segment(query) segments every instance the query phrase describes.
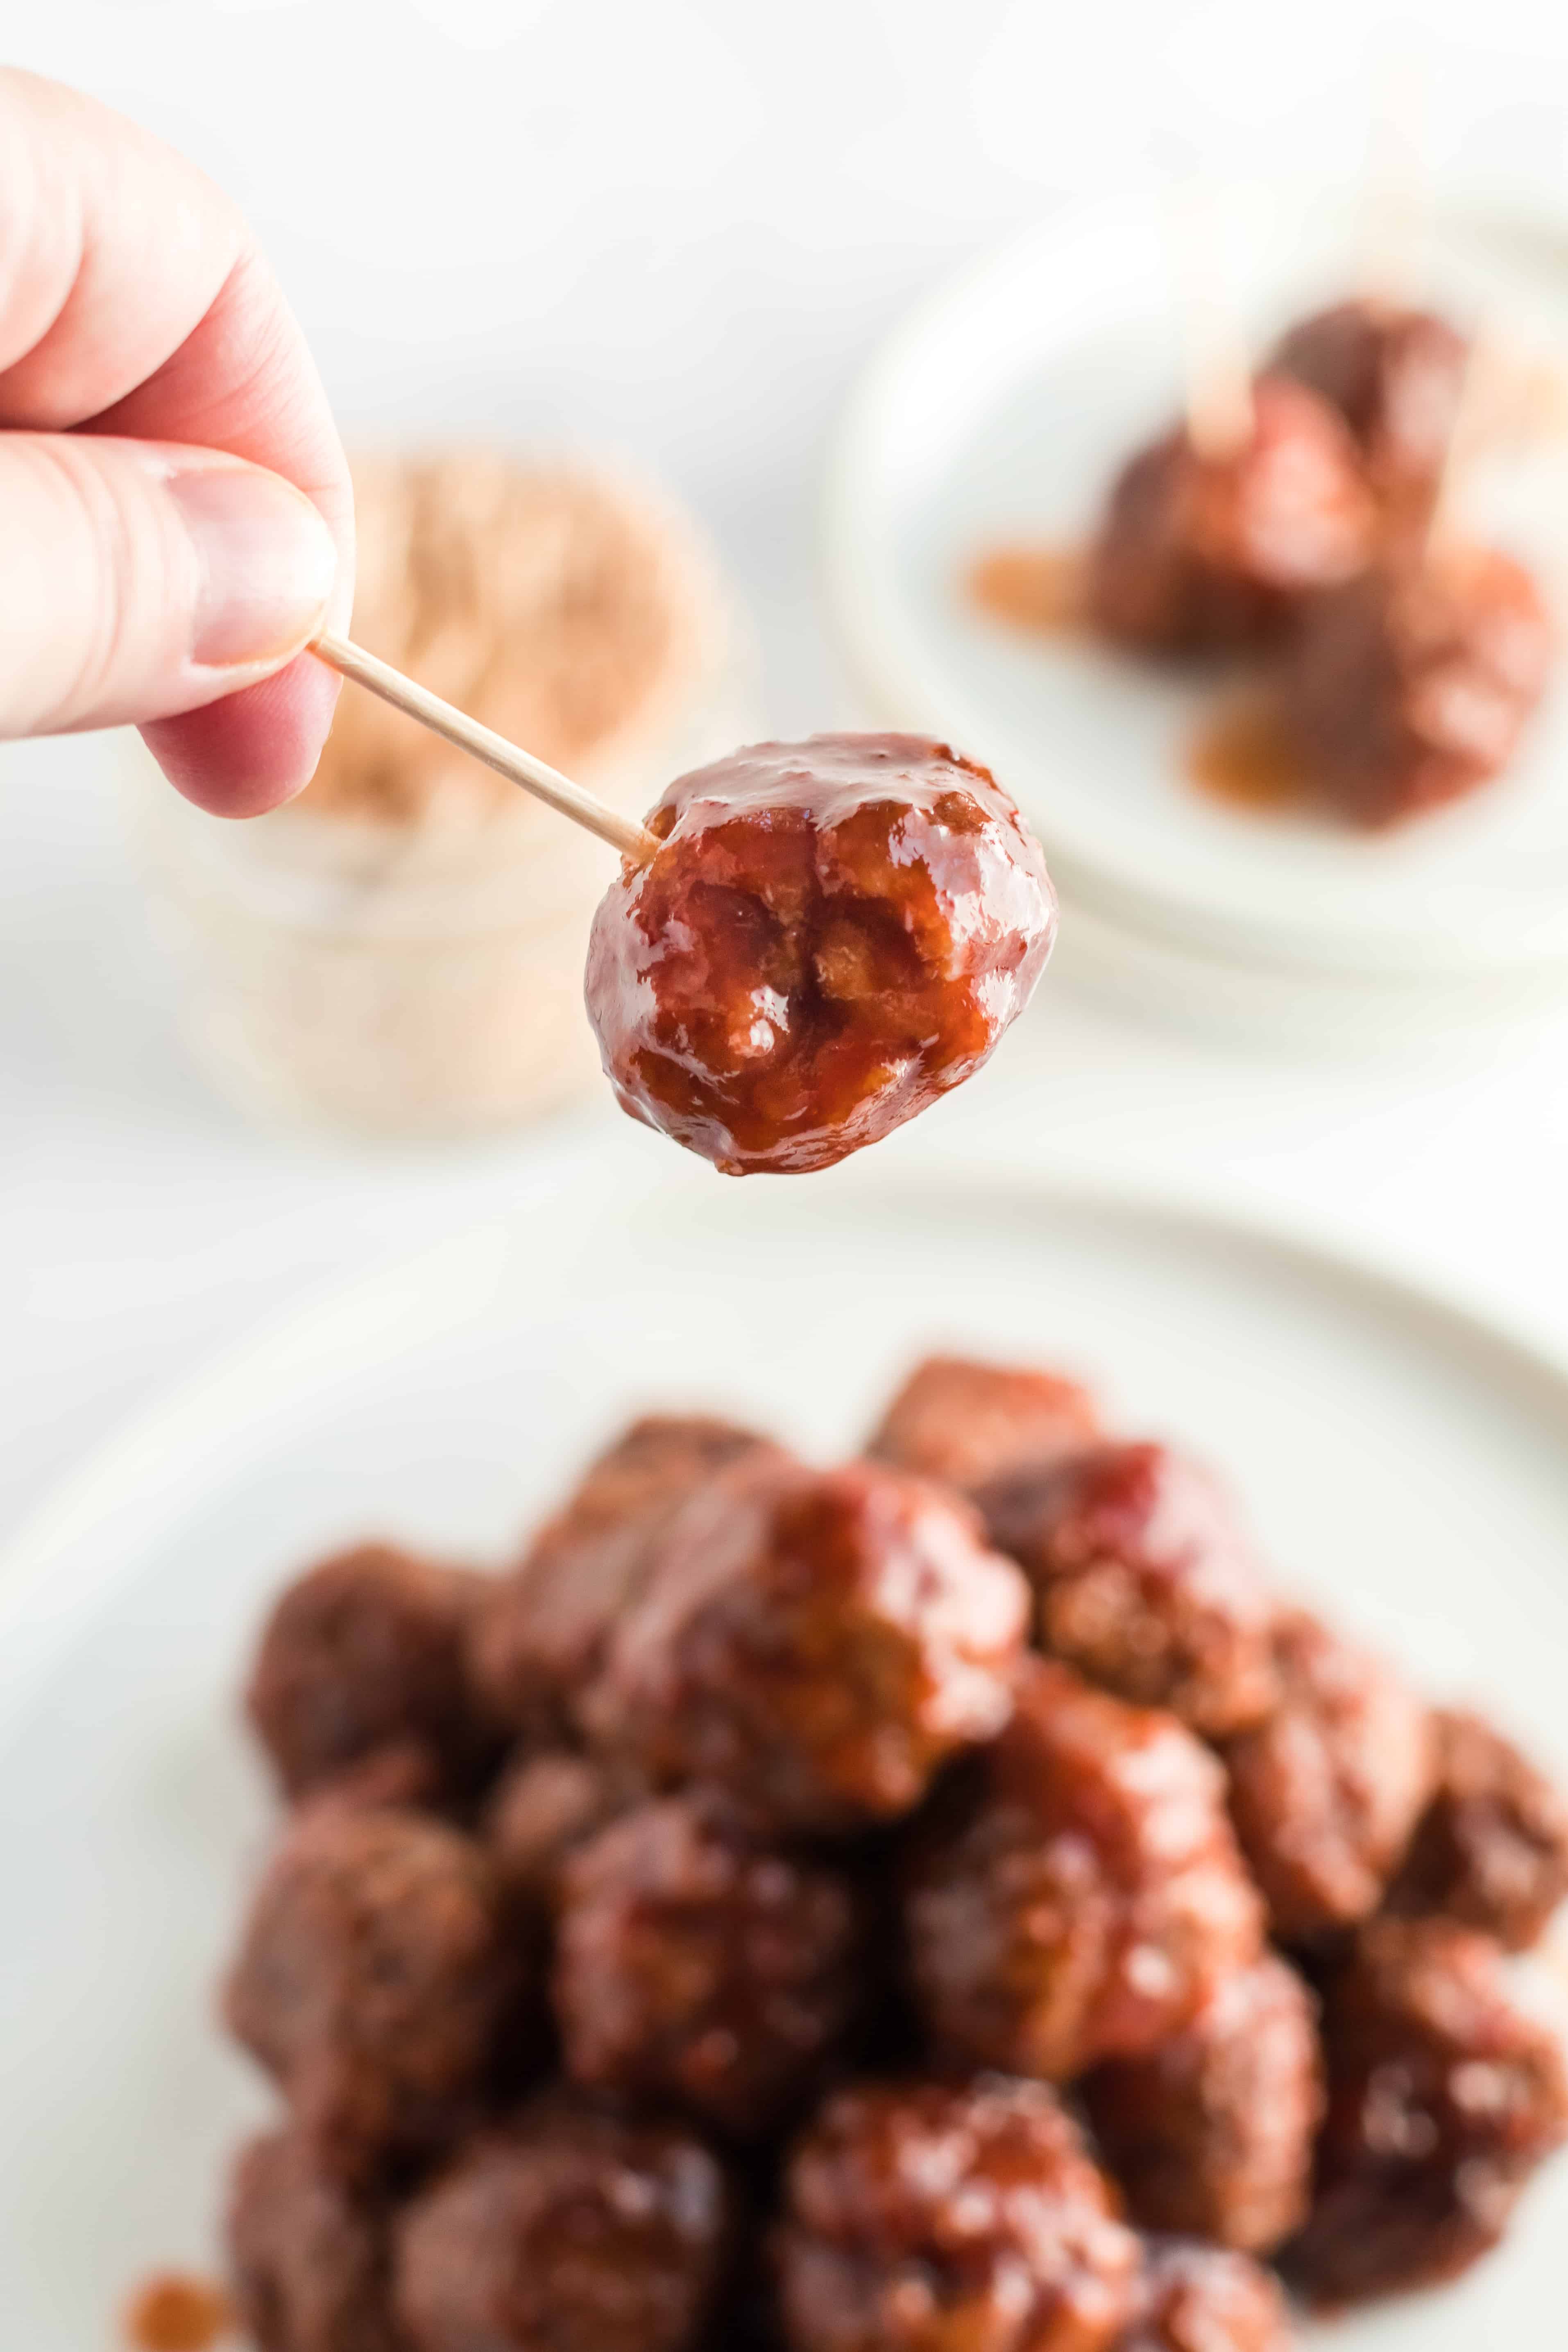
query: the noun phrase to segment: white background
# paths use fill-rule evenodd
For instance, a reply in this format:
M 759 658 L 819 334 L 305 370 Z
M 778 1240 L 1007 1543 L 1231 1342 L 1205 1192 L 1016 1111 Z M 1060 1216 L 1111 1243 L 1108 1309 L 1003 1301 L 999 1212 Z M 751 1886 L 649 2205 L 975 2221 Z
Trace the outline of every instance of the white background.
M 195 153 L 249 209 L 306 323 L 346 425 L 408 432 L 449 428 L 619 442 L 663 469 L 712 529 L 762 626 L 773 722 L 796 732 L 850 715 L 815 608 L 815 504 L 823 444 L 843 391 L 879 335 L 920 289 L 1017 224 L 1198 151 L 1224 170 L 1355 174 L 1380 58 L 1391 43 L 1426 59 L 1427 152 L 1442 178 L 1568 213 L 1568 15 L 1555 0 L 1446 0 L 1384 20 L 1353 0 L 1286 9 L 1244 0 L 1064 5 L 1055 0 L 54 0 L 10 14 L 9 58 L 92 89 Z M 103 744 L 17 747 L 0 761 L 0 1527 L 132 1405 L 302 1290 L 448 1230 L 525 1190 L 542 1204 L 579 1149 L 656 1151 L 604 1108 L 481 1153 L 368 1157 L 252 1136 L 210 1099 L 177 1045 L 168 978 L 144 934 Z M 1056 982 L 993 1073 L 886 1151 L 1131 1157 L 1142 1167 L 1272 1194 L 1358 1226 L 1391 1255 L 1431 1264 L 1568 1339 L 1562 1242 L 1568 1041 L 1549 1033 L 1340 1067 L 1248 1057 L 1100 1013 Z

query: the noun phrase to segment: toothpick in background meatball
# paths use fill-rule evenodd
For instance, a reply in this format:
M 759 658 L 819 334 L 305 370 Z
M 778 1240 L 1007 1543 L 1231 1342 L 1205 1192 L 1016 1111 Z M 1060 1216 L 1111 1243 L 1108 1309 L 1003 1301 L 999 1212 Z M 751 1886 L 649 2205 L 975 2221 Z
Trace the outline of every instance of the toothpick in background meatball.
M 1469 356 L 1469 341 L 1446 320 L 1432 311 L 1363 299 L 1341 302 L 1300 320 L 1282 339 L 1268 362 L 1271 371 L 1309 387 L 1342 416 L 1360 450 L 1371 481 L 1381 498 L 1395 503 L 1414 520 L 1425 511 L 1440 478 L 1459 414 Z
M 1373 553 L 1375 512 L 1354 442 L 1338 413 L 1303 386 L 1277 374 L 1256 381 L 1251 436 L 1233 453 L 1209 457 L 1199 451 L 1183 425 L 1132 457 L 1113 487 L 1105 520 L 1089 553 L 1088 599 L 1091 620 L 1102 634 L 1136 650 L 1166 655 L 1209 654 L 1251 648 L 1279 636 L 1305 593 L 1340 584 L 1362 571 Z

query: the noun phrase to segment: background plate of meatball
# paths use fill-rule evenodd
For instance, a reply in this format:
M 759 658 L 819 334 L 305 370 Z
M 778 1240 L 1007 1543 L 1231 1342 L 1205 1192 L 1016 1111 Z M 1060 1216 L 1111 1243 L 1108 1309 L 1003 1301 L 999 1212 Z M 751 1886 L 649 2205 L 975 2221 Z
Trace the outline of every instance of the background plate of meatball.
M 1443 214 L 1423 222 L 1393 283 L 1365 283 L 1354 205 L 1325 191 L 1217 190 L 1201 266 L 1228 328 L 1217 360 L 1196 333 L 1178 197 L 1074 209 L 940 294 L 899 331 L 863 381 L 844 425 L 828 498 L 829 583 L 845 651 L 884 719 L 952 731 L 1012 780 L 1089 950 L 1091 919 L 1185 955 L 1263 969 L 1384 995 L 1426 988 L 1426 1017 L 1452 1021 L 1461 987 L 1509 1005 L 1568 980 L 1568 703 L 1557 659 L 1568 579 L 1561 553 L 1568 515 L 1568 280 L 1550 243 L 1521 226 Z M 1223 414 L 1194 382 L 1206 367 L 1230 370 Z
M 120 2340 L 147 2352 L 232 2342 L 267 2352 L 1266 2352 L 1330 2339 L 1354 2352 L 1551 2342 L 1567 2210 L 1567 1752 L 1557 1686 L 1568 1641 L 1568 1378 L 1452 1311 L 1283 1237 L 1123 1194 L 846 1178 L 795 1206 L 666 1178 L 631 1200 L 584 1197 L 544 1264 L 525 1220 L 478 1234 L 297 1318 L 133 1432 L 14 1554 L 5 1579 L 0 1858 L 16 1890 L 0 1973 L 0 2046 L 13 2126 L 0 2153 L 0 2275 L 31 2352 Z

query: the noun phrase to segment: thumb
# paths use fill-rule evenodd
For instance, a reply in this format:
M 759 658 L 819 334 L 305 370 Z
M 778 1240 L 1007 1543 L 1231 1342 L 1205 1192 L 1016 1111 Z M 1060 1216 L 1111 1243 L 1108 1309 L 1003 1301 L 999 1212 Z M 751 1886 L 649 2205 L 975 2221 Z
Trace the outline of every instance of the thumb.
M 0 738 L 158 719 L 209 703 L 269 675 L 295 656 L 321 623 L 336 572 L 337 552 L 326 525 L 306 496 L 279 476 L 213 450 L 110 437 L 0 432 Z

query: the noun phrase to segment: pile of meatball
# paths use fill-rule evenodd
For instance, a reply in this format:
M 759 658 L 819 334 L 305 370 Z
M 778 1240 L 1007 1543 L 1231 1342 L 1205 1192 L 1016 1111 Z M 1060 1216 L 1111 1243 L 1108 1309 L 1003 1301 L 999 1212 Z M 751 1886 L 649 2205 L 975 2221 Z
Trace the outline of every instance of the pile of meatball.
M 1088 605 L 1096 628 L 1121 646 L 1165 656 L 1267 655 L 1278 714 L 1320 798 L 1340 816 L 1373 827 L 1443 804 L 1495 776 L 1507 765 L 1546 684 L 1554 649 L 1552 626 L 1533 576 L 1510 554 L 1433 526 L 1434 508 L 1460 412 L 1470 347 L 1451 322 L 1430 311 L 1357 299 L 1303 320 L 1283 338 L 1253 385 L 1251 430 L 1238 446 L 1205 453 L 1180 425 L 1132 457 L 1117 480 L 1089 562 Z
M 226 2223 L 237 2307 L 262 2352 L 1285 2352 L 1289 2292 L 1324 2307 L 1452 2276 L 1497 2242 L 1531 2173 L 1568 2131 L 1563 2053 L 1512 1982 L 1568 1885 L 1568 1808 L 1509 1740 L 1477 1716 L 1432 1711 L 1380 1660 L 1279 1595 L 1225 1486 L 1174 1447 L 1110 1434 L 1087 1391 L 1050 1371 L 934 1358 L 913 1370 L 858 1459 L 824 1471 L 751 1430 L 704 1418 L 642 1419 L 606 1449 L 499 1578 L 371 1546 L 325 1560 L 283 1592 L 260 1639 L 247 1707 L 289 1808 L 250 1905 L 223 1995 L 227 2025 L 282 2095 L 283 2120 L 237 2158 Z

